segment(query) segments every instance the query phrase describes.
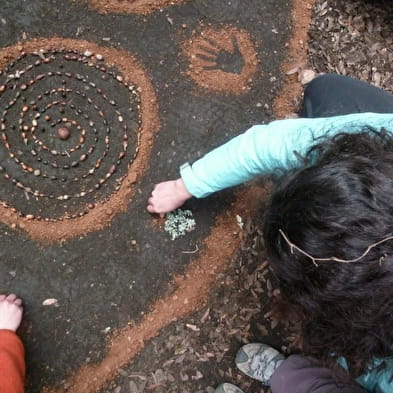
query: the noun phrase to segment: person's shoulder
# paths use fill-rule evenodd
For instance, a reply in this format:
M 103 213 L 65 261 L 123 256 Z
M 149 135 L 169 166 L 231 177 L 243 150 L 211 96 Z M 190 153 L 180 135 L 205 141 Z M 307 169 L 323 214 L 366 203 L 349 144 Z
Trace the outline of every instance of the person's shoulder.
M 385 128 L 393 132 L 393 113 L 384 113 L 365 112 L 361 113 L 356 113 L 319 118 L 312 118 L 302 119 L 304 124 L 314 128 L 315 126 L 330 129 L 340 128 L 344 129 L 348 127 L 348 129 L 355 128 L 353 129 L 366 128 L 374 128 L 376 129 Z

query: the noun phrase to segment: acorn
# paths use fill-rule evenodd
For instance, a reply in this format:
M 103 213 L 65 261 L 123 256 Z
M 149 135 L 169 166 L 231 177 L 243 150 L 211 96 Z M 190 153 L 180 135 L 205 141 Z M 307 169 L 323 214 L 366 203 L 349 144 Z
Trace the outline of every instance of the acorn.
M 66 127 L 62 126 L 57 129 L 57 133 L 58 137 L 62 140 L 66 140 L 70 137 L 71 133 L 69 129 Z

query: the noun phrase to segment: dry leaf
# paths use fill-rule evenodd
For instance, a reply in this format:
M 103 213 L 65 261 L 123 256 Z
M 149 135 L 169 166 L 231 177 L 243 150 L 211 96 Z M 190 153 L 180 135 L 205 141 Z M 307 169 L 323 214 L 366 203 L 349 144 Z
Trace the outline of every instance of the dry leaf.
M 306 70 L 302 70 L 299 74 L 299 82 L 303 85 L 310 83 L 316 76 L 316 72 L 310 69 L 304 69 Z

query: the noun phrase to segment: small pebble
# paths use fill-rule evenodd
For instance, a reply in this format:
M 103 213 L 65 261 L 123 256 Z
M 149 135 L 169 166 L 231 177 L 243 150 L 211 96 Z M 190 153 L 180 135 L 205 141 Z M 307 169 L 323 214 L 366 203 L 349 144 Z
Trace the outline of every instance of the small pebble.
M 42 303 L 43 306 L 58 306 L 58 300 L 54 298 L 47 298 L 49 299 L 45 299 Z

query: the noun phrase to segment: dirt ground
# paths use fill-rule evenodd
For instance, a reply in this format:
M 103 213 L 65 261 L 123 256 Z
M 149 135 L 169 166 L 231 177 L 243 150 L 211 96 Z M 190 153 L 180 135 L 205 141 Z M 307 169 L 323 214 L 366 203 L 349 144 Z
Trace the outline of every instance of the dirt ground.
M 19 195 L 14 183 L 3 182 L 0 200 L 6 203 L 0 218 L 0 243 L 3 262 L 0 267 L 0 290 L 17 292 L 25 299 L 26 315 L 21 332 L 27 351 L 27 391 L 125 393 L 150 392 L 212 392 L 219 383 L 227 381 L 237 384 L 246 392 L 265 392 L 260 385 L 237 372 L 233 362 L 237 349 L 246 342 L 262 341 L 288 352 L 294 339 L 291 329 L 270 317 L 271 302 L 278 290 L 264 257 L 260 226 L 263 205 L 270 188 L 259 179 L 251 190 L 248 185 L 200 200 L 194 200 L 187 205 L 196 221 L 196 229 L 173 241 L 164 228 L 164 220 L 150 217 L 143 208 L 154 183 L 177 176 L 179 164 L 194 159 L 254 124 L 266 122 L 294 111 L 301 98 L 301 85 L 298 80 L 305 70 L 341 73 L 358 77 L 392 91 L 392 4 L 388 1 L 332 0 L 315 2 L 190 0 L 168 2 L 90 1 L 18 0 L 4 5 L 0 12 L 0 57 L 3 68 L 0 84 L 16 85 L 0 96 L 0 107 L 9 124 L 24 118 L 23 104 L 18 110 L 4 109 L 23 82 L 9 77 L 15 68 L 34 61 L 29 57 L 18 60 L 13 51 L 39 51 L 43 39 L 47 39 L 46 53 L 50 53 L 53 37 L 66 37 L 61 51 L 75 49 L 78 53 L 70 72 L 76 75 L 91 57 L 106 69 L 88 71 L 88 80 L 105 79 L 108 70 L 125 79 L 98 86 L 120 101 L 113 121 L 134 105 L 135 121 L 142 118 L 139 133 L 147 126 L 145 103 L 157 116 L 153 129 L 140 142 L 143 148 L 136 178 L 125 188 L 112 177 L 88 200 L 81 198 L 56 204 Z M 137 89 L 143 83 L 141 73 L 151 85 L 148 98 L 139 91 L 141 103 L 116 96 L 116 92 L 135 84 Z M 0 153 L 1 164 L 13 178 L 26 183 L 32 176 L 20 175 L 8 148 Z M 102 122 L 100 114 L 82 120 L 84 113 L 74 114 L 68 102 L 63 116 L 74 118 L 89 131 L 88 121 Z M 43 91 L 63 84 L 61 79 L 40 80 L 37 70 L 33 75 L 34 88 L 44 86 Z M 45 222 L 64 236 L 37 236 L 38 228 L 45 228 Z M 48 144 L 63 146 L 49 126 L 45 126 Z M 119 163 L 116 174 L 124 177 L 136 168 L 132 162 L 129 167 Z M 64 212 L 84 213 L 90 203 L 95 207 L 80 217 L 64 221 Z M 51 189 L 40 176 L 32 180 L 33 186 L 47 192 Z M 129 123 L 130 143 L 135 152 L 137 125 Z M 111 204 L 120 191 L 128 195 L 129 204 Z M 113 160 L 104 155 L 102 177 L 109 173 Z M 60 70 L 62 52 L 46 72 Z M 87 96 L 96 99 L 95 89 L 83 82 Z M 88 217 L 99 224 L 80 232 Z M 122 61 L 132 55 L 132 69 L 126 69 Z M 16 139 L 9 143 L 24 151 L 23 143 Z M 107 145 L 97 143 L 96 152 L 102 155 Z M 82 90 L 76 77 L 70 89 Z M 109 113 L 109 98 L 99 104 Z M 77 193 L 64 182 L 61 190 Z M 46 214 L 52 222 L 36 218 Z M 63 221 L 71 229 L 62 233 Z M 31 94 L 29 89 L 21 91 L 21 96 Z M 239 228 L 237 216 L 241 217 L 243 228 Z M 84 57 L 86 50 L 94 53 Z

